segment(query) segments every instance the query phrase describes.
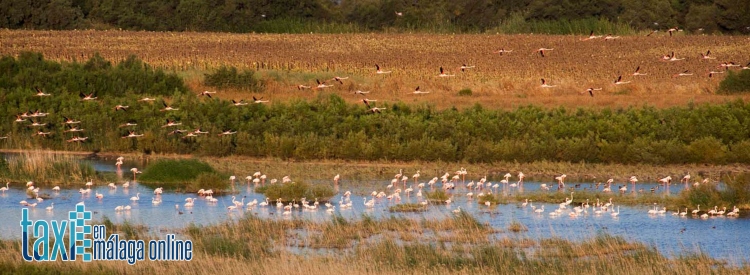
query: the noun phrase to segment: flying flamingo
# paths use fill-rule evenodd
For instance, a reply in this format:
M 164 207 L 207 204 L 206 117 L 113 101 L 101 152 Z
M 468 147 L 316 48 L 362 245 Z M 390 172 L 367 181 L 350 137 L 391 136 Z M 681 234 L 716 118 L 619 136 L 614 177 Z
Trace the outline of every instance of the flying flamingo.
M 330 80 L 333 80 L 339 82 L 340 84 L 344 84 L 342 80 L 345 80 L 349 78 L 347 77 L 341 77 L 335 76 L 335 77 Z
M 135 133 L 135 131 L 129 131 L 129 133 L 128 134 L 121 137 L 122 138 L 133 138 L 142 137 L 143 135 L 144 134 L 140 134 L 140 135 Z
M 237 101 L 233 99 L 231 101 L 234 106 L 241 106 L 248 105 L 248 103 L 244 102 L 244 99 L 240 100 L 241 101 Z
M 426 94 L 431 92 L 428 91 L 422 91 L 420 90 L 420 86 L 417 86 L 415 90 L 411 93 L 414 94 Z
M 119 104 L 114 107 L 115 112 L 116 111 L 120 111 L 118 110 L 126 111 L 129 106 L 127 106 Z
M 601 88 L 596 88 L 590 87 L 585 91 L 589 93 L 591 97 L 594 97 L 594 93 L 592 92 L 596 91 L 600 91 L 603 89 Z
M 206 90 L 206 91 L 200 93 L 199 96 L 205 96 L 209 98 L 212 98 L 211 94 L 215 94 L 217 92 L 210 92 Z
M 439 70 L 440 70 L 440 74 L 437 76 L 442 77 L 451 77 L 456 75 L 451 74 L 447 74 L 444 70 L 442 66 L 441 66 Z
M 40 88 L 36 87 L 35 88 L 37 92 L 35 96 L 43 97 L 46 96 L 51 96 L 51 94 L 44 93 Z
M 716 58 L 709 56 L 711 55 L 711 51 L 709 49 L 706 53 L 706 54 L 701 53 L 701 55 L 702 59 L 706 60 L 707 59 L 716 59 Z
M 594 35 L 594 31 L 592 30 L 587 38 L 580 39 L 582 40 L 580 41 L 586 41 L 600 38 L 603 36 L 598 36 Z
M 228 135 L 232 135 L 237 133 L 237 131 L 232 131 L 230 128 L 229 130 L 225 130 L 221 133 L 217 135 L 219 136 Z
M 613 36 L 610 34 L 608 34 L 608 35 L 604 37 L 604 39 L 605 41 L 618 39 L 621 37 L 619 36 Z
M 169 105 L 165 102 L 162 102 L 164 107 L 165 108 L 160 109 L 160 111 L 172 111 L 179 110 L 178 108 L 174 108 Z
M 675 78 L 673 77 L 691 76 L 694 74 L 690 73 L 689 74 L 689 70 L 686 70 L 682 72 L 674 75 L 671 77 Z
M 497 51 L 492 52 L 495 53 L 496 53 L 502 56 L 503 54 L 512 52 L 512 50 L 505 50 L 504 48 Z
M 475 68 L 475 66 L 469 66 L 465 64 L 463 64 L 460 68 L 462 72 L 466 72 L 464 71 L 470 69 Z
M 555 49 L 552 48 L 540 48 L 536 50 L 533 52 L 537 52 L 539 53 L 541 57 L 545 57 L 545 56 L 544 52 L 547 51 L 551 51 Z
M 542 83 L 540 87 L 545 88 L 552 88 L 557 86 L 555 85 L 550 85 L 546 84 L 546 80 L 542 78 L 541 81 Z
M 94 100 L 98 98 L 95 95 L 94 97 L 94 93 L 86 94 L 85 94 L 81 92 L 80 94 L 79 94 L 82 99 L 82 100 L 87 101 Z
M 318 85 L 315 87 L 318 89 L 322 89 L 330 87 L 333 87 L 333 85 L 326 85 L 324 80 L 322 83 L 320 80 L 316 79 L 316 81 Z
M 385 71 L 381 70 L 380 66 L 377 64 L 375 64 L 376 68 L 376 74 L 387 74 L 393 72 L 391 71 Z
M 266 103 L 270 101 L 267 100 L 263 100 L 262 101 L 263 97 L 259 98 L 259 99 L 254 96 L 253 95 L 253 99 L 254 103 L 258 104 L 262 103 Z
M 630 83 L 630 81 L 622 81 L 622 76 L 620 75 L 614 82 L 615 85 L 619 85 L 626 84 Z
M 635 76 L 644 76 L 648 74 L 644 73 L 640 73 L 640 66 L 638 66 L 635 71 L 632 75 Z

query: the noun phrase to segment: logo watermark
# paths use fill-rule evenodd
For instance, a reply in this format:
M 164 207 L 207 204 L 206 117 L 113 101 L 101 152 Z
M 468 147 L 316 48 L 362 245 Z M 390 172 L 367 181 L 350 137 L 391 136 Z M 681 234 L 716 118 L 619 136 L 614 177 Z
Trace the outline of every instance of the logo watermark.
M 79 257 L 83 262 L 100 261 L 127 261 L 128 264 L 132 265 L 147 258 L 151 261 L 191 261 L 193 256 L 193 244 L 191 240 L 177 240 L 174 234 L 167 234 L 163 240 L 149 240 L 147 248 L 145 240 L 130 240 L 120 239 L 119 234 L 111 234 L 107 237 L 105 225 L 88 225 L 92 218 L 91 212 L 85 210 L 85 205 L 78 203 L 74 211 L 69 211 L 68 220 L 39 220 L 33 221 L 28 219 L 28 208 L 23 208 L 20 224 L 22 231 L 22 240 L 24 244 L 29 244 L 31 237 L 36 238 L 31 248 L 27 245 L 22 246 L 22 256 L 25 261 L 55 261 L 59 259 L 63 261 L 76 261 Z M 51 232 L 54 239 L 54 244 L 50 236 Z

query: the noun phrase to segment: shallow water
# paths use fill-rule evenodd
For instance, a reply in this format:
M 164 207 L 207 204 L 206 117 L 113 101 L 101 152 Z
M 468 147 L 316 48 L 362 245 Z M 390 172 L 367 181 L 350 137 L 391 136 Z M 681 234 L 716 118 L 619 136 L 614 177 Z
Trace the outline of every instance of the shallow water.
M 647 215 L 648 206 L 634 207 L 619 206 L 620 215 L 614 218 L 609 211 L 597 216 L 590 207 L 586 214 L 576 217 L 567 216 L 573 205 L 556 218 L 548 214 L 558 208 L 558 204 L 543 204 L 546 210 L 543 214 L 534 213 L 530 206 L 522 207 L 518 204 L 499 205 L 489 208 L 465 197 L 466 189 L 462 185 L 452 192 L 454 202 L 449 205 L 429 205 L 427 211 L 419 213 L 390 213 L 387 208 L 397 202 L 377 198 L 374 208 L 367 208 L 364 204 L 365 197 L 357 194 L 369 194 L 374 186 L 379 186 L 382 191 L 390 181 L 374 180 L 367 183 L 368 188 L 359 188 L 342 184 L 340 191 L 352 190 L 351 200 L 354 206 L 350 209 L 339 209 L 340 194 L 331 199 L 336 208 L 335 212 L 346 218 L 356 219 L 365 214 L 374 217 L 397 216 L 420 219 L 442 219 L 452 217 L 452 210 L 459 208 L 471 214 L 481 221 L 505 232 L 497 233 L 496 238 L 512 237 L 528 237 L 532 238 L 559 237 L 570 240 L 578 240 L 588 238 L 602 232 L 653 245 L 661 252 L 668 256 L 674 256 L 684 252 L 702 251 L 713 257 L 723 259 L 730 263 L 741 264 L 750 260 L 750 248 L 741 244 L 750 244 L 750 219 L 719 216 L 704 219 L 671 215 L 671 210 L 664 215 Z M 29 210 L 29 218 L 33 220 L 65 219 L 76 203 L 84 202 L 88 210 L 93 212 L 94 220 L 101 220 L 104 215 L 117 224 L 125 221 L 146 225 L 156 234 L 174 233 L 190 224 L 207 225 L 220 223 L 227 220 L 240 218 L 248 211 L 260 217 L 275 219 L 299 218 L 322 221 L 329 221 L 331 216 L 322 202 L 317 210 L 294 209 L 291 215 L 282 215 L 283 209 L 276 207 L 273 200 L 269 206 L 230 211 L 226 208 L 232 204 L 232 196 L 246 204 L 252 200 L 263 201 L 265 197 L 254 192 L 253 186 L 240 183 L 236 185 L 237 194 L 216 197 L 219 201 L 213 204 L 198 195 L 166 192 L 160 196 L 162 202 L 157 205 L 152 204 L 153 190 L 132 181 L 130 188 L 123 188 L 121 184 L 128 179 L 127 169 L 138 164 L 131 164 L 123 168 L 125 178 L 117 183 L 118 189 L 110 189 L 104 184 L 92 187 L 90 194 L 82 196 L 76 189 L 64 189 L 58 192 L 43 188 L 40 193 L 51 196 Z M 0 194 L 0 238 L 5 239 L 20 238 L 21 199 L 36 203 L 35 199 L 28 199 L 22 186 L 11 186 L 10 190 Z M 510 221 L 518 221 L 528 228 L 528 232 L 516 233 L 506 232 Z M 95 168 L 101 171 L 116 171 L 112 161 L 91 161 Z M 540 182 L 525 182 L 523 192 L 536 192 L 539 188 Z M 401 203 L 415 203 L 421 200 L 413 195 L 409 198 L 403 194 Z M 195 207 L 185 208 L 185 198 L 196 198 Z M 657 185 L 653 183 L 638 183 L 638 187 L 647 190 Z M 508 188 L 508 194 L 523 197 L 517 188 Z M 682 189 L 681 185 L 673 185 L 668 193 L 675 194 Z M 115 211 L 115 206 L 132 206 L 130 211 Z M 102 193 L 105 197 L 100 200 L 95 197 L 95 193 Z M 44 210 L 54 202 L 53 212 Z M 136 201 L 129 200 L 138 194 L 140 199 Z M 589 183 L 583 183 L 580 188 L 586 188 Z M 615 206 L 618 194 L 613 194 Z M 542 204 L 533 203 L 539 208 Z

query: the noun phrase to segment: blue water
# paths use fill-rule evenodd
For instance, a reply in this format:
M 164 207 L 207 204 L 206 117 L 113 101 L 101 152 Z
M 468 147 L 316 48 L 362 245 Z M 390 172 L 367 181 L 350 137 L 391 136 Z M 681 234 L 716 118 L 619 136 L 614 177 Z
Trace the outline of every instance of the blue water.
M 340 194 L 331 200 L 336 207 L 335 212 L 347 218 L 356 219 L 366 215 L 374 217 L 397 216 L 421 219 L 443 219 L 455 215 L 451 212 L 460 206 L 461 210 L 470 213 L 483 222 L 505 231 L 510 221 L 517 221 L 525 225 L 529 230 L 521 233 L 502 232 L 497 234 L 496 238 L 513 237 L 528 237 L 532 238 L 557 237 L 572 240 L 586 239 L 603 232 L 652 245 L 667 256 L 674 256 L 684 252 L 704 252 L 713 257 L 723 259 L 730 263 L 741 264 L 750 260 L 750 249 L 742 244 L 750 243 L 750 219 L 721 216 L 700 219 L 689 214 L 685 217 L 673 216 L 670 209 L 665 215 L 648 215 L 648 206 L 636 207 L 619 206 L 620 216 L 612 217 L 609 211 L 597 216 L 590 207 L 586 214 L 573 218 L 567 215 L 575 205 L 571 205 L 559 217 L 551 217 L 549 213 L 558 208 L 558 204 L 544 204 L 545 210 L 543 214 L 534 213 L 530 206 L 522 207 L 518 204 L 500 205 L 489 208 L 465 197 L 467 190 L 462 184 L 452 192 L 454 202 L 449 205 L 428 205 L 428 211 L 420 213 L 390 213 L 387 208 L 396 202 L 378 198 L 373 208 L 365 207 L 363 194 L 370 194 L 371 189 L 341 184 L 340 191 L 352 190 L 353 208 L 341 210 L 337 203 L 342 199 Z M 68 211 L 73 210 L 75 204 L 83 201 L 88 210 L 93 212 L 93 220 L 101 220 L 104 215 L 117 224 L 125 221 L 148 226 L 153 232 L 172 233 L 191 224 L 209 225 L 240 218 L 247 212 L 269 219 L 285 219 L 298 218 L 327 221 L 332 215 L 321 202 L 317 210 L 305 210 L 301 207 L 293 210 L 291 215 L 282 215 L 283 209 L 275 207 L 275 200 L 267 207 L 242 208 L 228 212 L 227 207 L 233 205 L 232 196 L 246 204 L 253 200 L 263 201 L 265 196 L 255 193 L 252 185 L 239 183 L 234 186 L 239 193 L 216 197 L 219 201 L 213 204 L 198 195 L 167 192 L 159 196 L 154 195 L 152 189 L 131 181 L 129 188 L 123 188 L 121 184 L 133 178 L 128 169 L 140 165 L 126 162 L 122 176 L 116 183 L 118 189 L 110 189 L 106 183 L 96 183 L 88 195 L 80 195 L 77 188 L 85 188 L 84 183 L 74 189 L 64 189 L 57 193 L 48 188 L 42 188 L 40 193 L 51 197 L 40 202 L 26 196 L 25 186 L 12 185 L 10 190 L 0 194 L 0 239 L 20 238 L 21 229 L 19 224 L 22 206 L 19 201 L 37 202 L 37 206 L 29 209 L 29 218 L 33 220 L 66 219 Z M 99 171 L 117 171 L 113 160 L 91 162 Z M 373 179 L 367 186 L 383 186 L 377 189 L 383 191 L 390 181 L 383 179 Z M 538 192 L 540 182 L 525 182 L 524 192 Z M 408 197 L 402 193 L 401 203 L 415 203 L 421 200 L 413 195 Z M 507 195 L 523 197 L 517 188 L 506 188 Z M 184 207 L 186 198 L 196 198 L 195 205 L 191 208 Z M 682 185 L 673 185 L 668 192 L 673 195 L 683 189 Z M 651 189 L 656 183 L 638 183 L 638 188 Z M 130 211 L 115 211 L 115 206 L 131 206 Z M 619 195 L 615 192 L 611 195 L 616 206 Z M 140 201 L 130 201 L 139 192 Z M 157 205 L 151 204 L 156 197 L 162 202 Z M 104 194 L 103 199 L 96 199 L 95 193 Z M 44 210 L 53 203 L 55 208 L 51 211 Z M 582 183 L 581 188 L 587 187 L 589 183 Z M 532 203 L 539 208 L 543 204 Z M 626 193 L 632 197 L 639 194 Z M 662 194 L 669 195 L 661 189 Z

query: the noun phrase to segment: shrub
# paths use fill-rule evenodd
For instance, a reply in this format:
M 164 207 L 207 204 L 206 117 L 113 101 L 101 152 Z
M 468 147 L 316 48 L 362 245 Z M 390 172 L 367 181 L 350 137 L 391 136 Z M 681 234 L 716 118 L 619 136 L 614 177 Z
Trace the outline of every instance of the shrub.
M 443 190 L 439 189 L 431 192 L 427 192 L 425 196 L 427 200 L 431 203 L 441 204 L 445 204 L 445 202 L 449 197 L 447 193 Z
M 153 187 L 164 187 L 170 189 L 174 189 L 186 192 L 193 192 L 199 189 L 214 189 L 216 193 L 229 188 L 230 181 L 225 177 L 215 171 L 211 166 L 204 162 L 194 159 L 182 159 L 180 160 L 161 160 L 147 167 L 138 180 L 145 185 Z
M 724 94 L 734 94 L 739 93 L 750 92 L 750 70 L 743 70 L 738 73 L 733 71 L 729 70 L 726 77 L 721 82 L 718 89 L 717 93 Z
M 204 83 L 205 85 L 221 89 L 230 88 L 252 91 L 260 91 L 262 87 L 262 82 L 255 78 L 255 72 L 251 70 L 243 70 L 242 72 L 238 72 L 238 68 L 223 66 L 214 72 L 209 74 L 205 74 Z
M 274 200 L 281 198 L 281 202 L 288 202 L 293 200 L 300 201 L 302 197 L 309 199 L 317 198 L 319 201 L 324 202 L 329 201 L 335 194 L 333 188 L 327 185 L 318 184 L 314 185 L 302 182 L 294 182 L 286 184 L 274 184 L 256 188 L 256 192 L 265 194 L 267 198 Z
M 464 88 L 464 89 L 458 91 L 458 95 L 461 96 L 471 96 L 472 94 L 472 90 L 468 88 Z
M 390 207 L 389 206 L 389 211 L 392 212 L 419 212 L 426 211 L 427 209 L 427 205 L 423 205 L 418 203 L 405 203 L 401 204 L 397 204 Z

